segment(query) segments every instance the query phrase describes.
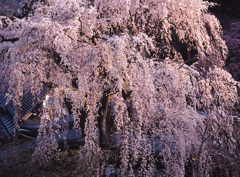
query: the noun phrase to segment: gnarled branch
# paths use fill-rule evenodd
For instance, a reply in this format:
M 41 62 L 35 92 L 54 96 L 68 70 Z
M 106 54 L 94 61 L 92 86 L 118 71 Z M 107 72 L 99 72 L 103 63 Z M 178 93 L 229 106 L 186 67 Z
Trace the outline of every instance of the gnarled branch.
M 19 38 L 5 38 L 4 36 L 0 35 L 0 43 L 7 42 L 12 42 L 13 43 L 19 40 Z

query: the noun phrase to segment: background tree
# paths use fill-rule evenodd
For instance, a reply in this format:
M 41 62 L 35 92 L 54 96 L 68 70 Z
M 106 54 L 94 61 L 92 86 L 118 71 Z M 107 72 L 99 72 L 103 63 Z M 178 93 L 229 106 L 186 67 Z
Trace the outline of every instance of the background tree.
M 214 172 L 213 163 L 221 159 L 232 166 L 226 168 L 222 173 L 230 175 L 238 173 L 239 163 L 234 163 L 237 158 L 233 128 L 232 111 L 238 103 L 238 83 L 232 79 L 231 75 L 222 69 L 227 52 L 227 48 L 222 38 L 221 26 L 216 18 L 208 13 L 208 8 L 212 4 L 199 0 L 186 1 L 182 0 L 169 1 L 165 0 L 132 1 L 100 0 L 91 1 L 83 0 L 49 0 L 39 1 L 25 0 L 22 5 L 26 8 L 25 18 L 10 20 L 5 17 L 1 17 L 0 26 L 0 34 L 2 39 L 0 45 L 1 53 L 0 76 L 8 89 L 8 97 L 20 106 L 20 100 L 25 91 L 29 91 L 38 94 L 44 86 L 52 87 L 49 96 L 41 115 L 41 126 L 39 130 L 38 141 L 33 157 L 42 163 L 49 162 L 59 154 L 58 146 L 55 138 L 60 130 L 55 128 L 59 120 L 64 120 L 66 116 L 65 109 L 69 103 L 73 109 L 68 111 L 74 115 L 74 128 L 83 130 L 85 144 L 79 149 L 79 168 L 87 173 L 102 174 L 108 163 L 108 158 L 103 155 L 113 148 L 117 148 L 119 152 L 119 167 L 123 176 L 139 175 L 148 176 L 153 176 L 159 173 L 158 165 L 163 163 L 164 173 L 170 176 L 183 176 L 189 173 L 188 168 L 193 169 L 198 176 L 205 176 L 210 175 Z M 15 116 L 15 123 L 17 128 L 18 116 Z
M 0 5 L 0 15 L 5 15 L 9 17 L 15 16 L 20 14 L 21 12 L 20 4 L 18 3 L 21 3 L 15 0 L 1 0 Z

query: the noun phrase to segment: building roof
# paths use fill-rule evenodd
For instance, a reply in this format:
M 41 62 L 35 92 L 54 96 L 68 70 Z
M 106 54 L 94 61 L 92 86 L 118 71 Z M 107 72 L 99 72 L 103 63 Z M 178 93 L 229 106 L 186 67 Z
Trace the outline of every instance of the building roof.
M 6 96 L 7 90 L 7 88 L 3 88 L 5 89 L 1 89 L 0 96 L 0 139 L 10 139 L 13 137 L 14 133 L 14 118 L 16 114 L 16 106 L 13 101 L 9 101 L 7 105 L 7 100 Z M 21 100 L 20 115 L 21 119 L 26 120 L 32 115 L 31 111 L 40 103 L 42 102 L 49 90 L 49 88 L 45 87 L 44 87 L 38 95 L 27 92 L 24 95 Z M 0 83 L 0 88 L 4 85 Z

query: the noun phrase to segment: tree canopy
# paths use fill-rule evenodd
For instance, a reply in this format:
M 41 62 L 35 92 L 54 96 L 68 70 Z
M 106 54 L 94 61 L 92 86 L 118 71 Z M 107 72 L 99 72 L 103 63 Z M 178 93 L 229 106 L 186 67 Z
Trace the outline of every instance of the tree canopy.
M 8 87 L 8 99 L 14 101 L 16 105 L 21 105 L 21 97 L 28 91 L 38 94 L 43 87 L 50 87 L 49 97 L 41 113 L 41 125 L 38 136 L 38 144 L 32 157 L 41 162 L 49 162 L 59 154 L 58 146 L 55 137 L 62 128 L 54 129 L 59 120 L 64 120 L 69 113 L 74 115 L 74 128 L 83 131 L 85 144 L 79 149 L 79 168 L 94 174 L 102 174 L 108 163 L 108 157 L 103 156 L 105 152 L 116 146 L 119 151 L 119 168 L 124 176 L 153 176 L 159 173 L 158 163 L 164 165 L 164 173 L 170 176 L 183 176 L 188 173 L 185 167 L 189 162 L 199 177 L 212 174 L 214 169 L 212 164 L 220 159 L 232 165 L 226 167 L 224 173 L 237 173 L 237 153 L 236 136 L 233 130 L 232 112 L 238 103 L 238 83 L 232 79 L 231 75 L 222 69 L 227 53 L 227 48 L 222 38 L 221 26 L 215 16 L 208 13 L 208 8 L 214 4 L 201 0 L 89 0 L 25 0 L 22 4 L 25 18 L 20 19 L 16 18 L 12 20 L 4 16 L 0 16 L 0 76 L 5 87 Z M 15 123 L 17 128 L 19 118 L 16 114 Z

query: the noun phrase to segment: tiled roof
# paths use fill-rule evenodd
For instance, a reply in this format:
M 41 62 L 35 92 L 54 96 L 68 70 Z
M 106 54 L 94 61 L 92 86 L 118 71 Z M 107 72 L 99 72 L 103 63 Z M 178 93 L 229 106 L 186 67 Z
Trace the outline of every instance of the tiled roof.
M 5 96 L 6 90 L 2 91 L 4 92 L 0 92 L 0 108 L 4 109 L 5 108 L 6 98 Z M 0 84 L 1 86 L 1 82 Z
M 6 138 L 9 139 L 13 136 L 14 130 L 13 116 L 7 112 L 3 112 L 5 113 L 0 113 L 0 128 L 2 129 L 2 133 L 5 133 L 2 135 L 0 135 L 1 136 Z
M 13 101 L 10 101 L 6 106 L 6 102 L 7 98 L 6 97 L 7 89 L 2 89 L 2 90 L 0 93 L 0 110 L 1 108 L 0 117 L 0 138 L 5 138 L 10 139 L 13 137 L 14 131 L 14 124 L 13 119 L 16 114 L 15 115 L 15 110 L 16 106 Z M 29 118 L 31 114 L 28 113 L 33 110 L 37 105 L 38 104 L 42 101 L 49 90 L 48 88 L 44 87 L 41 91 L 39 95 L 33 95 L 32 93 L 28 92 L 24 95 L 21 101 L 22 107 L 21 105 L 20 112 L 20 117 L 25 120 Z M 2 86 L 1 82 L 0 84 L 0 88 Z

